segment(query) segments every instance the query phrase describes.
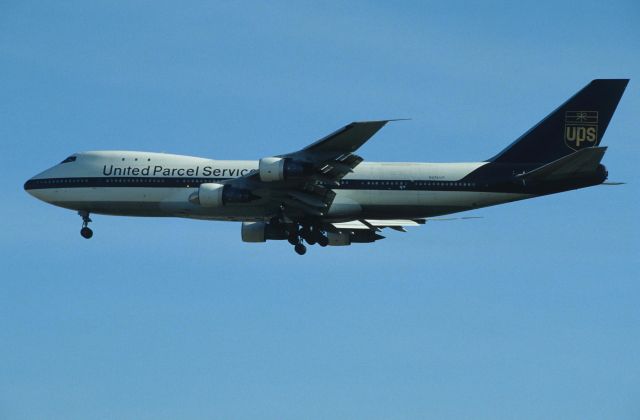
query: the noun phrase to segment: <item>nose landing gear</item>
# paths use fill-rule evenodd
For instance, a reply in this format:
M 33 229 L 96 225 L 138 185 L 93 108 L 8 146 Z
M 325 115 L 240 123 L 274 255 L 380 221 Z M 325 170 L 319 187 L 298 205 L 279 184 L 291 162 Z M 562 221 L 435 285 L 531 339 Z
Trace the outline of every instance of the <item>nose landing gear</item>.
M 89 212 L 85 211 L 79 211 L 78 213 L 82 218 L 83 222 L 82 227 L 80 231 L 81 236 L 86 239 L 90 239 L 93 235 L 93 231 L 88 227 L 88 224 L 92 221 L 89 217 Z

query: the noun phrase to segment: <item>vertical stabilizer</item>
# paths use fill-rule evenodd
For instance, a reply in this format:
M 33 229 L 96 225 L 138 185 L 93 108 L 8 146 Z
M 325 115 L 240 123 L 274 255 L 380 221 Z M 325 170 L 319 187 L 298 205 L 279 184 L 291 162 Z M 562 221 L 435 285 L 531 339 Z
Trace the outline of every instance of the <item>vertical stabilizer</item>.
M 508 163 L 549 163 L 579 150 L 589 147 L 598 147 L 629 80 L 625 79 L 596 79 L 591 82 L 496 156 L 489 160 L 493 162 Z

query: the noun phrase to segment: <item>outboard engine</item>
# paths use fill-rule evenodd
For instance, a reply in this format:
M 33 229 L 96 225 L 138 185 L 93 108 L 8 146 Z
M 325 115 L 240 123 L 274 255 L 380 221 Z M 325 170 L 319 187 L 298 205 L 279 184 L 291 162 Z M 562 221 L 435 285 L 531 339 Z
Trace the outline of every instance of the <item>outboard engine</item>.
M 261 181 L 266 182 L 282 181 L 292 179 L 301 178 L 310 174 L 313 172 L 313 167 L 310 163 L 295 161 L 289 158 L 267 157 L 259 160 L 259 174 Z

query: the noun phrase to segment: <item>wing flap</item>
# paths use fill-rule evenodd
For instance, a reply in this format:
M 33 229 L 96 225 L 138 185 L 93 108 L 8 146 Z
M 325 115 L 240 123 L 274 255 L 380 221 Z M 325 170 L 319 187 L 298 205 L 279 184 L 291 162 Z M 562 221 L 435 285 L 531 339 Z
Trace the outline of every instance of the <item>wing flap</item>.
M 297 191 L 291 190 L 293 191 L 288 191 L 288 195 L 304 203 L 304 204 L 322 209 L 325 209 L 328 205 L 324 200 L 319 197 L 315 195 Z
M 353 220 L 353 221 L 334 223 L 332 223 L 333 226 L 339 230 L 371 230 L 370 226 L 368 226 L 365 224 L 357 220 Z
M 347 230 L 351 229 L 358 230 L 377 230 L 377 228 L 400 228 L 412 226 L 418 226 L 425 223 L 424 219 L 407 220 L 397 219 L 380 220 L 378 219 L 367 219 L 363 220 L 356 220 L 331 224 L 338 229 L 343 229 Z
M 397 219 L 389 220 L 384 220 L 368 219 L 365 221 L 373 226 L 378 227 L 399 227 L 414 226 L 418 226 L 425 223 L 422 219 L 410 220 Z

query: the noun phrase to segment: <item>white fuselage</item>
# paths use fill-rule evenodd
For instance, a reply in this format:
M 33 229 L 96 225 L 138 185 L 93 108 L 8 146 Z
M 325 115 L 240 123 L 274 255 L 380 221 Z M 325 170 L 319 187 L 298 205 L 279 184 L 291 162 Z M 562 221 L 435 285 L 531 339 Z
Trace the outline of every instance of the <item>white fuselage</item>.
M 142 216 L 166 216 L 243 221 L 260 220 L 270 217 L 273 209 L 266 208 L 259 200 L 250 204 L 206 208 L 191 202 L 189 198 L 201 183 L 216 182 L 245 175 L 258 168 L 258 161 L 219 160 L 160 153 L 124 151 L 101 151 L 74 154 L 72 161 L 59 164 L 33 177 L 29 182 L 33 187 L 27 192 L 44 201 L 65 208 L 103 214 Z M 335 189 L 336 196 L 328 212 L 328 217 L 340 218 L 386 218 L 429 217 L 498 204 L 530 197 L 525 194 L 481 191 L 471 182 L 463 182 L 466 175 L 488 163 L 385 163 L 363 162 L 351 173 L 342 179 Z

